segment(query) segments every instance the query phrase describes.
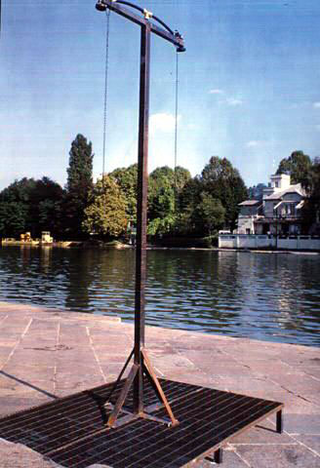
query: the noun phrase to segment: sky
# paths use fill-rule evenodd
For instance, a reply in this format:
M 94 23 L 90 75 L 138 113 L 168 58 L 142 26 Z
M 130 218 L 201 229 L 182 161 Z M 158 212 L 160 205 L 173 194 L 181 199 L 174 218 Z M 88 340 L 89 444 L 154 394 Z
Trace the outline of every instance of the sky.
M 279 161 L 299 149 L 313 157 L 320 156 L 320 0 L 140 0 L 130 0 L 152 12 L 184 36 L 187 52 L 179 54 L 178 121 L 177 164 L 190 170 L 192 176 L 199 174 L 212 156 L 227 157 L 239 171 L 248 186 L 269 180 L 269 176 L 276 171 Z M 71 143 L 79 132 L 92 142 L 94 155 L 94 177 L 100 177 L 103 169 L 102 154 L 103 138 L 106 14 L 95 10 L 95 0 L 2 0 L 2 25 L 0 43 L 0 190 L 21 177 L 39 178 L 47 176 L 65 186 Z M 110 18 L 106 152 L 105 168 L 107 172 L 135 163 L 137 158 L 140 34 L 140 27 L 112 12 Z M 165 165 L 174 166 L 176 52 L 173 44 L 153 35 L 151 47 L 149 170 Z

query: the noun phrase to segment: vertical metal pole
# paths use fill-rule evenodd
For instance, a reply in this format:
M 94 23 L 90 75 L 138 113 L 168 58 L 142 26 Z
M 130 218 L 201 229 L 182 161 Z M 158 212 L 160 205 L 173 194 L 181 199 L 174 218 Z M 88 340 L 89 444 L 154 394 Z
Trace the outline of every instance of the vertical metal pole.
M 147 199 L 148 177 L 147 167 L 148 159 L 148 132 L 149 110 L 149 83 L 150 61 L 150 40 L 151 32 L 150 25 L 141 25 L 140 79 L 139 131 L 138 152 L 138 185 L 137 208 L 137 231 L 136 254 L 135 303 L 135 325 L 134 348 L 134 362 L 139 368 L 134 381 L 134 389 L 133 407 L 135 413 L 142 413 L 143 409 L 143 387 L 142 358 L 141 349 L 145 343 L 145 294 L 146 272 L 147 267 L 146 263 L 147 223 Z

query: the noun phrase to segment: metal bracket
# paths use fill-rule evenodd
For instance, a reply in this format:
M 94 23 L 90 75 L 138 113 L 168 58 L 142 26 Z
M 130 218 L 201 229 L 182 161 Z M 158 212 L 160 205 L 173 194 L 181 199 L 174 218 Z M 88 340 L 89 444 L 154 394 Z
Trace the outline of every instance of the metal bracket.
M 147 10 L 148 9 L 144 9 L 143 12 L 144 12 L 144 16 L 147 20 L 148 19 L 152 18 L 153 14 L 152 12 Z
M 115 385 L 112 389 L 104 404 L 105 409 L 112 407 L 112 411 L 107 422 L 108 427 L 117 427 L 120 425 L 126 424 L 133 419 L 142 418 L 152 420 L 168 426 L 169 427 L 173 427 L 179 424 L 179 421 L 175 418 L 169 403 L 162 389 L 159 381 L 153 369 L 147 353 L 145 349 L 141 349 L 141 364 L 139 365 L 134 363 L 117 400 L 115 405 L 110 404 L 110 398 L 120 381 L 119 377 Z M 170 419 L 164 419 L 155 417 L 148 413 L 148 409 L 131 413 L 127 410 L 123 410 L 123 406 L 135 379 L 139 378 L 140 370 L 148 379 L 153 387 L 156 394 L 166 411 Z M 133 350 L 120 374 L 121 376 L 133 354 Z M 118 419 L 120 412 L 125 412 L 125 416 Z

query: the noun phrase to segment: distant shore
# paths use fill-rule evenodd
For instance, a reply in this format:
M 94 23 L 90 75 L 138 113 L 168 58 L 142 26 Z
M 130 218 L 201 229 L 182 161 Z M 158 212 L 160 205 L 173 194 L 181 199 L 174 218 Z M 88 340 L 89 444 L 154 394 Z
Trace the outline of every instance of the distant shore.
M 134 246 L 119 241 L 103 242 L 104 241 L 99 242 L 85 241 L 68 241 L 70 240 L 62 241 L 55 241 L 51 243 L 43 243 L 35 241 L 27 242 L 15 240 L 2 240 L 2 243 L 0 240 L 0 245 L 11 247 L 9 246 L 17 247 L 15 246 L 23 247 L 27 247 L 46 248 L 50 247 L 71 248 L 90 248 L 94 247 L 101 248 L 113 248 L 120 249 L 131 248 Z
M 101 241 L 57 241 L 49 244 L 47 243 L 32 242 L 12 241 L 2 241 L 0 244 L 5 247 L 11 247 L 42 248 L 82 248 L 115 249 L 119 250 L 128 249 L 135 249 L 134 245 L 118 241 L 105 242 Z M 320 251 L 291 250 L 279 249 L 275 250 L 269 249 L 245 249 L 225 248 L 211 247 L 189 246 L 169 246 L 152 244 L 148 244 L 147 250 L 177 250 L 200 251 L 207 251 L 212 252 L 214 251 L 227 253 L 230 252 L 262 254 L 280 254 L 303 255 L 320 255 Z

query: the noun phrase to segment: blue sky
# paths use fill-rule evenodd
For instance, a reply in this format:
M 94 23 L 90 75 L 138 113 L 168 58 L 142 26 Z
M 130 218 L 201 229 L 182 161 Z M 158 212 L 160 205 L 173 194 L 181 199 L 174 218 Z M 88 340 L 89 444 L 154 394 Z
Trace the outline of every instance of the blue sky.
M 185 36 L 187 52 L 179 55 L 179 101 L 178 164 L 188 168 L 193 175 L 199 174 L 212 155 L 227 157 L 239 170 L 247 185 L 266 182 L 281 160 L 295 150 L 302 150 L 312 157 L 320 155 L 320 27 L 320 2 L 316 0 L 142 0 L 138 2 Z M 49 176 L 64 186 L 71 142 L 79 132 L 93 142 L 95 177 L 102 174 L 102 149 L 105 39 L 106 15 L 95 10 L 95 0 L 2 0 L 2 30 L 0 47 L 0 190 L 17 178 Z M 140 30 L 138 26 L 112 13 L 110 20 L 110 40 L 106 171 L 129 165 L 137 161 L 139 53 Z M 150 171 L 159 165 L 174 165 L 175 48 L 159 37 L 152 37 L 149 166 Z

